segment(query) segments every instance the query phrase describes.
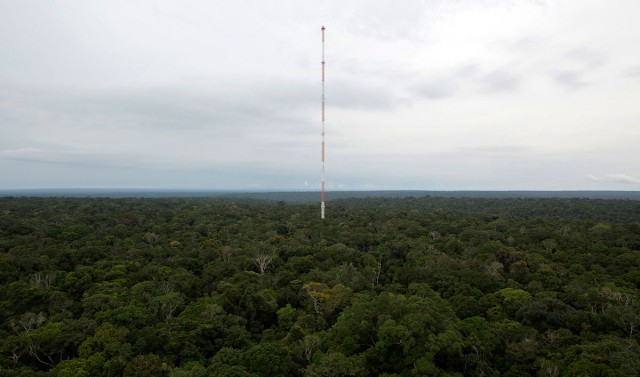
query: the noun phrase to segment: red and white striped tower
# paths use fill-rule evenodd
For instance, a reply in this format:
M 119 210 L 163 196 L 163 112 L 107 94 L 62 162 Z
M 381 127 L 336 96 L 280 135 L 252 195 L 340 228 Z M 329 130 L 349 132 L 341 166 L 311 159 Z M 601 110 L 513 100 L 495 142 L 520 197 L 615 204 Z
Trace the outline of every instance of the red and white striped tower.
M 321 219 L 325 220 L 325 86 L 325 62 L 324 55 L 325 31 L 325 27 L 323 26 L 321 27 L 322 39 L 322 60 L 321 64 L 322 68 L 322 86 L 321 107 L 322 115 L 321 113 L 322 125 L 322 142 L 321 149 L 322 171 L 321 194 Z

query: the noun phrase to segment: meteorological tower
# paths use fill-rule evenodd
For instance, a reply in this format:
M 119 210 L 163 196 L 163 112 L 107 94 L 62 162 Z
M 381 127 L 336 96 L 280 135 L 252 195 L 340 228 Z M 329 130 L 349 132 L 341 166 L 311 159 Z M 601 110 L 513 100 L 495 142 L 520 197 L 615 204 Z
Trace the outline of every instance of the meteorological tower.
M 324 55 L 325 49 L 325 27 L 321 26 L 322 46 L 321 76 L 321 85 L 322 89 L 321 96 L 321 122 L 322 126 L 321 135 L 321 171 L 322 175 L 321 186 L 321 219 L 325 220 L 325 59 Z

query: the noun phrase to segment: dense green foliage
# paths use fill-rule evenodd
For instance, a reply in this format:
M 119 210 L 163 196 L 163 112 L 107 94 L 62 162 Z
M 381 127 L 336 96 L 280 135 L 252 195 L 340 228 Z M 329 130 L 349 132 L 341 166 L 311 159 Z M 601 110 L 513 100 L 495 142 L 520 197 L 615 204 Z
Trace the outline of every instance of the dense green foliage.
M 186 198 L 178 199 L 34 198 L 0 198 L 0 375 L 7 376 L 342 376 L 627 376 L 640 375 L 640 209 L 638 201 L 573 199 L 394 198 L 332 201 L 326 222 L 319 219 L 317 206 L 229 199 Z

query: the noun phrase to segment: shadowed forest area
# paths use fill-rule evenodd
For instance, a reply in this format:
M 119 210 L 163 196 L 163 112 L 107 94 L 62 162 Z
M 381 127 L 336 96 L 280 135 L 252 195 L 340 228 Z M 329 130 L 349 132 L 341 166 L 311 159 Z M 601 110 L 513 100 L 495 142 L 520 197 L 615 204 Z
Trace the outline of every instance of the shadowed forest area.
M 170 376 L 174 377 L 239 376 L 628 376 L 640 375 L 640 201 L 566 198 L 466 198 L 427 197 L 339 199 L 328 203 L 326 221 L 319 220 L 319 206 L 242 198 L 94 198 L 0 197 L 0 376 Z

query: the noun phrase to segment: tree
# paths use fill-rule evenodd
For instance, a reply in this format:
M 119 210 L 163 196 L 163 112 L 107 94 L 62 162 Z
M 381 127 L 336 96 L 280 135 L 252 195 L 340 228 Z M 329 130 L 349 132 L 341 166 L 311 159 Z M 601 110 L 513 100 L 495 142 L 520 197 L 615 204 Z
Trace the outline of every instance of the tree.
M 127 365 L 123 373 L 123 377 L 156 377 L 169 376 L 170 369 L 172 368 L 158 356 L 153 354 L 146 355 L 139 355 L 133 358 Z
M 606 286 L 601 290 L 600 295 L 604 298 L 605 302 L 603 310 L 630 338 L 640 325 L 640 301 L 635 294 L 618 289 L 614 286 Z
M 178 354 L 187 351 L 191 346 L 199 357 L 210 357 L 223 347 L 245 347 L 249 341 L 249 334 L 245 327 L 246 322 L 243 318 L 226 313 L 220 304 L 218 298 L 204 297 L 192 302 L 180 313 L 169 321 L 170 328 L 174 334 L 167 346 L 169 350 Z
M 260 376 L 267 377 L 272 377 L 287 376 L 293 364 L 290 356 L 285 348 L 276 343 L 266 343 L 256 345 L 248 349 L 244 354 L 242 358 L 242 364 L 246 367 L 248 371 L 255 373 Z
M 364 356 L 356 356 L 348 357 L 338 352 L 330 352 L 323 355 L 311 365 L 305 369 L 305 376 L 310 377 L 330 377 L 353 376 L 366 376 L 367 374 L 366 362 Z
M 346 356 L 363 355 L 371 365 L 377 365 L 377 372 L 399 371 L 415 363 L 420 358 L 426 355 L 434 355 L 440 348 L 449 346 L 445 340 L 438 344 L 433 340 L 446 330 L 455 316 L 449 306 L 432 291 L 424 288 L 416 288 L 417 295 L 407 296 L 383 292 L 379 295 L 368 295 L 359 297 L 352 305 L 344 310 L 333 327 L 328 332 L 327 341 L 329 352 L 340 352 Z
M 183 367 L 173 369 L 169 375 L 169 377 L 206 377 L 208 376 L 206 368 L 197 362 L 187 362 Z
M 77 358 L 65 360 L 62 361 L 49 371 L 49 375 L 55 377 L 90 377 L 100 375 L 105 359 L 99 354 L 97 355 L 93 355 L 88 358 Z
M 577 330 L 581 327 L 582 320 L 579 314 L 571 307 L 558 299 L 548 298 L 529 302 L 523 306 L 516 312 L 515 317 L 524 324 L 535 328 L 541 332 L 551 329 L 566 328 Z
M 557 247 L 557 241 L 553 239 L 544 239 L 541 243 L 547 252 L 548 253 L 552 253 Z
M 303 288 L 312 301 L 315 313 L 328 315 L 340 308 L 347 306 L 350 302 L 352 291 L 350 288 L 345 287 L 341 284 L 338 284 L 331 288 L 329 288 L 326 284 L 317 282 L 310 282 L 303 285 Z
M 316 349 L 320 346 L 322 342 L 320 337 L 316 334 L 311 334 L 309 335 L 305 335 L 303 339 L 300 342 L 302 346 L 302 350 L 304 355 L 304 358 L 307 362 L 310 361 Z
M 510 316 L 513 316 L 522 306 L 526 304 L 532 300 L 531 294 L 526 291 L 519 289 L 505 288 L 498 291 L 497 294 L 502 301 L 504 312 Z
M 267 253 L 264 251 L 260 251 L 255 255 L 253 259 L 254 263 L 258 268 L 260 272 L 260 274 L 264 274 L 265 272 L 271 264 L 273 260 L 272 256 Z

